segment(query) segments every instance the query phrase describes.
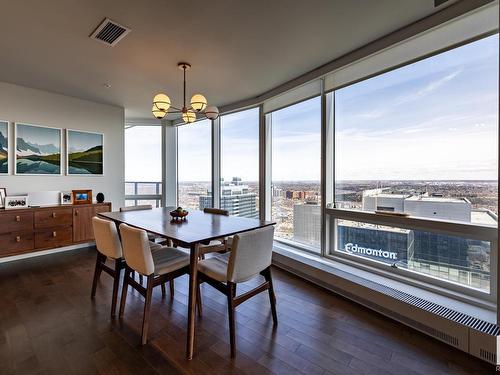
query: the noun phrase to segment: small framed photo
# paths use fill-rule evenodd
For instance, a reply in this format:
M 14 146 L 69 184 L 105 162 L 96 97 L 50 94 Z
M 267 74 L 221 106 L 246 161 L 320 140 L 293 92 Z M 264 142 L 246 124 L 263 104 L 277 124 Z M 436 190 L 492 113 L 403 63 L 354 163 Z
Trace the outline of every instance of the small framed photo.
M 6 188 L 0 188 L 0 208 L 4 208 L 5 206 L 5 199 L 7 195 L 6 190 Z
M 92 202 L 92 190 L 72 190 L 73 202 L 73 204 L 91 204 Z
M 5 208 L 6 210 L 11 209 L 17 209 L 28 208 L 28 196 L 6 196 L 5 199 Z
M 71 191 L 64 191 L 60 193 L 60 201 L 61 205 L 72 205 L 73 203 L 73 195 Z

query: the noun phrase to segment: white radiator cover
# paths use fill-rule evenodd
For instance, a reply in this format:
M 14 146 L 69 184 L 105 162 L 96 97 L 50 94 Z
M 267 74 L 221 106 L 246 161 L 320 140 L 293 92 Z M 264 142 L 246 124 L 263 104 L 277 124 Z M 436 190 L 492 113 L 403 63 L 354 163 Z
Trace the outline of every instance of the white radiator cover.
M 399 291 L 365 279 L 360 284 L 359 277 L 342 271 L 335 271 L 329 272 L 292 258 L 275 252 L 273 256 L 273 264 L 362 305 L 421 332 L 494 365 L 500 365 L 499 338 L 500 327 L 432 303 L 426 303 L 433 306 L 433 310 L 446 311 L 447 318 L 414 304 L 420 299 L 409 295 L 403 291 Z M 459 322 L 465 318 L 467 325 Z

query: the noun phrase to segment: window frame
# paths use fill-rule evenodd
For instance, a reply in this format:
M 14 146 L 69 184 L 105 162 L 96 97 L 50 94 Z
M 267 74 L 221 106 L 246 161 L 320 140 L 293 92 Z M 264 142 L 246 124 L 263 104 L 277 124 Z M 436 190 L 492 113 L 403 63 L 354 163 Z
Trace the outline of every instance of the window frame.
M 265 155 L 266 177 L 265 184 L 266 196 L 265 219 L 272 222 L 272 206 L 273 202 L 272 195 L 272 161 L 273 139 L 272 135 L 273 125 L 273 113 L 316 98 L 320 98 L 320 147 L 323 142 L 324 115 L 323 117 L 323 79 L 320 82 L 320 93 L 315 95 L 305 97 L 299 100 L 295 100 L 285 105 L 276 108 L 264 114 L 265 118 Z M 310 254 L 317 256 L 324 256 L 324 243 L 323 239 L 325 234 L 325 227 L 321 224 L 320 233 L 320 244 L 319 248 L 300 243 L 295 241 L 277 237 L 275 236 L 274 241 Z M 325 216 L 324 208 L 325 202 L 324 196 L 322 195 L 320 209 L 320 222 L 323 224 Z M 323 168 L 320 164 L 320 195 L 323 193 Z M 319 163 L 321 163 L 324 158 L 321 150 Z
M 384 275 L 399 281 L 421 286 L 444 295 L 456 296 L 456 292 L 466 299 L 476 299 L 497 304 L 499 291 L 498 284 L 498 242 L 500 226 L 490 227 L 477 224 L 469 224 L 473 227 L 478 227 L 480 232 L 488 236 L 482 240 L 490 241 L 490 291 L 486 292 L 428 275 L 422 274 L 399 268 L 393 268 L 386 264 L 357 256 L 346 254 L 336 250 L 336 238 L 330 238 L 330 225 L 336 225 L 335 220 L 352 216 L 351 220 L 383 225 L 387 222 L 379 214 L 367 213 L 376 216 L 363 216 L 368 212 L 335 208 L 335 181 L 336 176 L 335 165 L 335 92 L 343 88 L 353 85 L 418 62 L 486 38 L 495 35 L 500 38 L 499 30 L 494 30 L 461 41 L 390 67 L 334 87 L 323 93 L 326 108 L 325 123 L 327 136 L 323 140 L 326 150 L 330 149 L 332 153 L 321 154 L 326 163 L 331 163 L 330 169 L 325 171 L 326 175 L 325 181 L 332 181 L 334 185 L 330 187 L 332 199 L 324 204 L 333 203 L 333 207 L 325 207 L 323 214 L 327 222 L 323 228 L 325 239 L 325 244 L 321 254 L 327 259 L 344 262 L 354 266 L 372 271 L 382 271 Z M 462 237 L 468 233 L 474 235 L 473 231 L 462 232 L 462 223 L 447 222 L 443 220 L 438 220 L 418 218 L 421 228 L 406 228 L 410 229 L 423 229 L 431 232 L 444 233 L 441 227 L 445 227 L 449 230 L 445 233 Z M 402 227 L 416 218 L 408 217 L 394 217 L 393 226 Z M 497 192 L 500 179 L 500 163 L 497 163 Z M 500 125 L 498 125 L 497 131 L 499 138 L 497 150 L 500 150 Z M 334 254 L 330 253 L 330 248 L 334 249 Z M 495 238 L 491 235 L 495 231 Z M 500 200 L 497 194 L 497 203 Z

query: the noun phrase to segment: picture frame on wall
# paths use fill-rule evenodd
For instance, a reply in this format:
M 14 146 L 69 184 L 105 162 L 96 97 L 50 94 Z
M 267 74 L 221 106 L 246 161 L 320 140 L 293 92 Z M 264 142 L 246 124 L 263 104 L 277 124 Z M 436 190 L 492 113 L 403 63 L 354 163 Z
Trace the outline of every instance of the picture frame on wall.
M 20 209 L 27 208 L 29 207 L 28 202 L 28 196 L 6 196 L 5 199 L 5 208 L 6 210 L 15 209 Z
M 0 208 L 4 208 L 5 206 L 5 199 L 7 195 L 6 188 L 0 188 Z
M 9 149 L 9 130 L 10 132 L 9 122 L 4 120 L 0 120 L 0 175 L 5 175 L 10 174 Z
M 77 205 L 78 204 L 91 204 L 92 202 L 92 190 L 72 190 L 73 204 Z
M 62 162 L 61 158 L 62 142 L 62 129 L 58 128 L 22 123 L 15 123 L 15 169 L 14 173 L 17 175 L 42 175 L 46 176 L 55 175 L 59 176 L 62 175 Z
M 104 176 L 104 171 L 103 153 L 104 151 L 104 134 L 102 133 L 78 130 L 70 129 L 66 129 L 66 170 L 67 175 L 89 176 Z

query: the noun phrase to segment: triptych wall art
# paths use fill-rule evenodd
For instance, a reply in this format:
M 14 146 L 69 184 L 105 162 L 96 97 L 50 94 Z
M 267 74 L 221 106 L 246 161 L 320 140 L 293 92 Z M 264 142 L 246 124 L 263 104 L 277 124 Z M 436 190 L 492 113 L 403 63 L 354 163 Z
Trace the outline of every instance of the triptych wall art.
M 9 174 L 9 158 L 14 157 L 14 175 L 63 175 L 63 168 L 61 154 L 63 147 L 63 129 L 23 123 L 14 123 L 14 152 L 9 152 L 9 121 L 0 121 L 0 174 Z M 74 176 L 103 176 L 103 157 L 104 137 L 102 133 L 89 132 L 80 130 L 66 129 L 66 174 Z

